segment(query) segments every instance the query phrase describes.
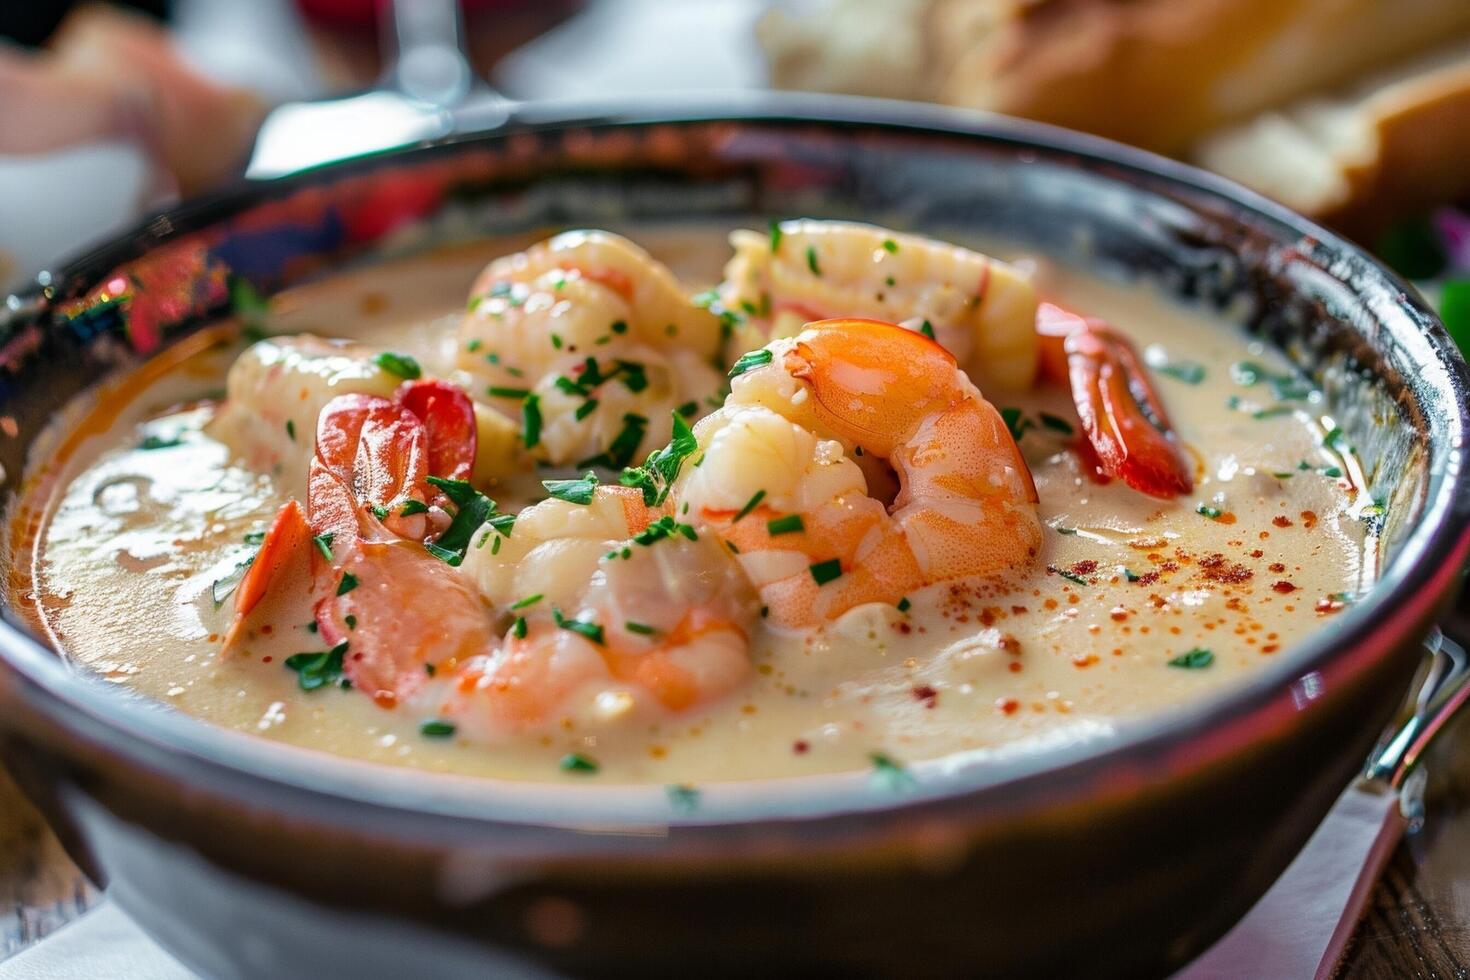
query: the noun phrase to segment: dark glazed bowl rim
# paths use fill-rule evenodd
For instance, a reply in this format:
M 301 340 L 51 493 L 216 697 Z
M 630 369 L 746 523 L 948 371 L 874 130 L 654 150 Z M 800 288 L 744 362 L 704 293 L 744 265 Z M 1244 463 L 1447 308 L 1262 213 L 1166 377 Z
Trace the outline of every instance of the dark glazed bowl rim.
M 1107 178 L 1155 192 L 1172 187 L 1268 224 L 1280 243 L 1314 242 L 1334 259 L 1334 277 L 1352 280 L 1362 300 L 1421 370 L 1406 383 L 1420 395 L 1440 385 L 1444 412 L 1428 419 L 1430 464 L 1421 513 L 1377 583 L 1361 601 L 1238 687 L 1170 712 L 1124 724 L 1110 737 L 955 769 L 926 763 L 918 790 L 903 796 L 874 792 L 863 773 L 703 785 L 698 811 L 682 814 L 656 785 L 575 786 L 456 777 L 325 757 L 229 730 L 120 692 L 69 669 L 42 642 L 8 622 L 0 623 L 0 653 L 18 697 L 46 720 L 113 757 L 237 799 L 400 833 L 482 839 L 487 827 L 537 826 L 574 832 L 579 853 L 627 851 L 630 827 L 677 825 L 682 841 L 732 842 L 720 832 L 775 821 L 857 819 L 846 827 L 869 832 L 890 826 L 882 817 L 964 817 L 1029 805 L 1027 801 L 1120 788 L 1107 774 L 1127 773 L 1128 791 L 1209 765 L 1284 726 L 1320 693 L 1392 652 L 1433 617 L 1454 567 L 1470 548 L 1470 477 L 1462 453 L 1470 438 L 1470 372 L 1443 327 L 1408 287 L 1354 245 L 1249 190 L 1185 165 L 1100 139 L 1038 124 L 931 106 L 873 100 L 765 94 L 701 100 L 663 99 L 624 103 L 529 104 L 517 107 L 507 127 L 372 155 L 270 181 L 250 184 L 169 210 L 69 264 L 49 281 L 95 278 L 179 231 L 201 227 L 242 204 L 343 173 L 376 167 L 383 160 L 521 131 L 700 123 L 798 124 L 844 131 L 876 130 L 976 138 L 998 148 L 1107 168 Z M 12 309 L 43 305 L 38 292 L 11 301 Z M 574 838 L 560 833 L 547 840 L 551 853 Z M 759 848 L 758 834 L 742 839 Z

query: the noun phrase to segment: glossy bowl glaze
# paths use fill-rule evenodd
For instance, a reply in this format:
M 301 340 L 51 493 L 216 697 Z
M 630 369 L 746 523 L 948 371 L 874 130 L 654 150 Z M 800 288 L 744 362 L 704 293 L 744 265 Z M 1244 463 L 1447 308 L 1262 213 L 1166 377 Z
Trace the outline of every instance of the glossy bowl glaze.
M 637 975 L 1164 975 L 1223 933 L 1280 872 L 1363 761 L 1420 663 L 1420 639 L 1453 589 L 1470 541 L 1466 368 L 1437 322 L 1399 281 L 1350 244 L 1235 186 L 1159 158 L 1044 127 L 895 103 L 763 98 L 719 108 L 653 104 L 628 111 L 523 107 L 507 130 L 372 156 L 179 207 L 79 260 L 11 304 L 0 340 L 0 463 L 13 498 L 35 435 L 80 390 L 227 311 L 241 280 L 266 293 L 329 271 L 467 236 L 642 219 L 740 220 L 801 215 L 877 219 L 900 227 L 997 237 L 1223 311 L 1313 373 L 1388 508 L 1382 581 L 1365 597 L 1226 696 L 1122 727 L 1115 738 L 946 772 L 895 792 L 860 774 L 703 787 L 696 807 L 655 787 L 514 784 L 425 774 L 339 761 L 214 728 L 71 670 L 10 609 L 0 630 L 0 753 L 88 873 L 179 958 L 210 976 Z

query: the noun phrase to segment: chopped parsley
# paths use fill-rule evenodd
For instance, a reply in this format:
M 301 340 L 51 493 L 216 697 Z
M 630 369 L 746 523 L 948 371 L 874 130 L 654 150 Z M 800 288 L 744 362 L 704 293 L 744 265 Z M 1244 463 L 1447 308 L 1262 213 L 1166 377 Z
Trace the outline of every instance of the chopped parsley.
M 1277 374 L 1258 364 L 1250 362 L 1236 362 L 1230 366 L 1230 374 L 1233 381 L 1243 387 L 1252 387 L 1264 381 L 1268 384 L 1277 400 L 1302 400 L 1308 397 L 1313 390 L 1312 384 L 1305 378 L 1293 373 Z
M 1185 669 L 1201 669 L 1209 666 L 1214 662 L 1215 656 L 1211 650 L 1196 647 L 1167 661 L 1168 666 Z
M 645 530 L 632 537 L 633 542 L 646 547 L 679 533 L 690 541 L 698 540 L 697 530 L 691 525 L 678 522 L 670 515 L 666 515 L 651 523 Z M 622 556 L 627 558 L 627 553 Z
M 487 393 L 493 397 L 500 397 L 516 399 L 524 399 L 532 393 L 527 389 L 518 387 L 498 386 L 488 386 Z
M 773 255 L 778 251 L 783 235 L 780 225 L 776 220 L 769 221 L 769 233 L 770 250 Z
M 1020 441 L 1026 432 L 1034 427 L 1030 419 L 1025 416 L 1021 409 L 1013 407 L 1005 407 L 1000 409 L 1001 416 L 1007 427 L 1013 440 Z
M 337 596 L 345 595 L 357 587 L 360 583 L 358 578 L 349 572 L 344 572 L 336 592 Z
M 629 391 L 636 394 L 648 388 L 648 381 L 644 366 L 640 363 L 619 360 L 615 363 L 619 369 L 620 381 L 627 387 Z
M 809 565 L 809 570 L 815 583 L 820 586 L 839 578 L 842 574 L 840 559 L 835 558 Z
M 1056 574 L 1069 581 L 1078 585 L 1087 586 L 1091 584 L 1086 578 L 1061 568 L 1049 564 L 1047 567 L 1048 572 Z
M 1200 504 L 1196 509 L 1198 514 L 1213 520 L 1222 516 L 1223 512 L 1221 509 L 1207 504 Z
M 298 653 L 285 658 L 285 666 L 298 674 L 298 686 L 304 691 L 312 691 L 331 684 L 345 683 L 342 677 L 343 657 L 348 647 L 348 642 L 344 641 L 327 651 Z
M 373 363 L 389 373 L 407 380 L 418 380 L 422 375 L 422 369 L 416 359 L 408 355 L 384 350 L 373 358 Z
M 687 417 L 691 417 L 698 413 L 698 403 L 691 400 L 677 407 L 676 410 L 680 415 Z
M 483 345 L 482 339 L 474 338 L 466 342 L 465 347 L 465 351 L 472 353 L 477 352 Z
M 581 479 L 546 480 L 541 483 L 551 497 L 573 504 L 591 505 L 599 482 L 596 474 L 589 470 Z
M 411 516 L 422 513 L 426 513 L 429 509 L 428 505 L 422 501 L 411 498 L 404 503 L 399 512 L 400 516 Z
M 610 328 L 613 334 L 623 334 L 627 332 L 628 326 L 626 322 L 622 320 L 612 322 Z
M 767 521 L 767 534 L 772 537 L 790 533 L 804 532 L 804 523 L 800 514 L 790 514 Z
M 1043 411 L 1038 414 L 1042 426 L 1064 435 L 1071 436 L 1075 429 L 1067 420 L 1060 417 Z
M 648 419 L 636 413 L 626 413 L 623 418 L 623 427 L 618 434 L 609 445 L 606 455 L 608 467 L 615 469 L 626 467 L 633 459 L 646 433 Z
M 313 543 L 326 560 L 331 561 L 333 556 L 331 550 L 334 537 L 334 533 L 328 532 L 312 537 Z
M 509 536 L 514 525 L 515 515 L 496 513 L 496 502 L 480 493 L 466 481 L 429 476 L 426 481 L 441 491 L 456 508 L 450 524 L 435 542 L 425 545 L 428 551 L 452 565 L 459 565 L 476 531 L 487 522 L 501 535 Z
M 585 774 L 595 774 L 599 768 L 597 762 L 587 756 L 580 753 L 573 752 L 565 755 L 559 760 L 559 767 L 563 772 Z
M 1323 445 L 1336 451 L 1344 453 L 1353 453 L 1354 449 L 1346 441 L 1346 435 L 1340 427 L 1334 426 L 1323 436 Z
M 1191 385 L 1198 385 L 1203 381 L 1206 375 L 1206 368 L 1201 364 L 1191 360 L 1166 361 L 1152 366 L 1159 373 Z
M 242 334 L 249 340 L 258 340 L 266 336 L 266 322 L 270 309 L 270 303 L 249 280 L 238 276 L 230 276 L 228 286 L 230 303 L 232 310 L 242 324 Z
M 445 738 L 452 737 L 456 731 L 456 725 L 452 722 L 436 719 L 423 722 L 420 727 L 420 735 L 429 738 Z
M 532 392 L 524 396 L 522 403 L 523 429 L 523 443 L 526 448 L 531 448 L 539 444 L 542 425 L 542 418 L 538 396 Z
M 822 274 L 819 264 L 816 250 L 814 246 L 808 246 L 806 250 L 806 260 L 808 268 L 814 276 L 820 277 Z
M 731 523 L 736 523 L 751 513 L 759 504 L 766 495 L 764 488 L 756 491 L 746 503 L 733 517 Z
M 598 400 L 592 399 L 586 399 L 574 412 L 574 416 L 577 421 L 582 421 L 596 409 L 599 404 Z
M 727 377 L 733 379 L 757 367 L 772 363 L 773 351 L 763 348 L 742 354 L 728 372 Z
M 244 542 L 247 544 L 259 545 L 264 543 L 266 531 L 252 531 L 246 533 L 243 537 Z
M 656 628 L 650 625 L 629 620 L 624 623 L 625 629 L 630 632 L 642 635 L 653 635 L 657 632 Z
M 930 340 L 936 340 L 936 334 L 932 325 L 928 319 L 923 319 L 919 328 L 919 332 Z
M 605 646 L 605 635 L 604 628 L 598 624 L 577 619 L 565 617 L 558 608 L 553 607 L 553 619 L 558 627 L 581 635 L 599 646 Z
M 517 617 L 514 621 L 511 628 L 511 632 L 514 637 L 518 639 L 522 639 L 526 637 L 528 632 L 527 620 L 523 617 Z
M 288 418 L 285 423 L 285 430 L 289 438 L 294 442 L 296 438 L 296 430 L 294 420 Z
M 698 444 L 689 426 L 678 413 L 672 413 L 673 420 L 672 439 L 668 445 L 651 453 L 643 465 L 637 468 L 624 468 L 618 481 L 623 485 L 641 489 L 646 505 L 655 506 L 662 504 L 667 497 L 685 460 L 698 450 Z
M 523 609 L 535 604 L 544 598 L 544 594 L 540 593 L 536 593 L 525 597 L 512 604 L 509 608 L 513 610 Z
M 713 288 L 693 297 L 691 301 L 695 306 L 707 310 L 719 318 L 722 339 L 728 339 L 733 332 L 734 328 L 744 322 L 744 317 L 740 314 L 725 307 L 721 300 L 717 289 Z
M 889 237 L 882 242 L 883 249 L 891 254 L 896 254 L 899 249 L 898 243 Z
M 912 606 L 911 602 L 907 597 L 903 597 L 896 603 L 896 607 L 899 612 L 907 612 Z

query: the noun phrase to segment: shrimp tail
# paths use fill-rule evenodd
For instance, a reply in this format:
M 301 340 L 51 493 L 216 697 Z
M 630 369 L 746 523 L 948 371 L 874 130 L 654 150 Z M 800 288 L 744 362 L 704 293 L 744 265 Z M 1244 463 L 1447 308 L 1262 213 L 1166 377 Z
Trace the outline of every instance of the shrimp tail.
M 1083 430 L 1105 474 L 1145 494 L 1166 499 L 1190 492 L 1194 486 L 1191 471 L 1161 400 L 1150 383 L 1147 372 L 1128 340 L 1102 322 L 1078 316 L 1051 303 L 1040 304 L 1036 325 L 1043 341 L 1043 371 L 1054 380 L 1068 382 Z

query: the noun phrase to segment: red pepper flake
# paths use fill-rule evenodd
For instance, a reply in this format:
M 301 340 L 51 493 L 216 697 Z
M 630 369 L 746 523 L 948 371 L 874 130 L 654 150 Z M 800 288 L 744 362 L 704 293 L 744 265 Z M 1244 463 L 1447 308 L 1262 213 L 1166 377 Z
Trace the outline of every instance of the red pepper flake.
M 1299 588 L 1289 581 L 1285 580 L 1279 580 L 1272 584 L 1272 589 L 1277 592 L 1283 594 L 1290 594 Z
M 1255 549 L 1250 552 L 1250 557 L 1257 559 L 1261 558 L 1264 554 L 1261 549 Z
M 1092 653 L 1072 655 L 1071 661 L 1074 666 L 1080 668 L 1086 668 L 1098 662 L 1099 658 L 1096 654 Z
M 1278 574 L 1284 572 L 1286 567 L 1283 563 L 1277 562 L 1269 565 L 1268 567 L 1271 572 Z
M 1019 708 L 1019 703 L 1016 699 L 1010 698 L 1002 698 L 995 700 L 996 707 L 1006 715 L 1013 715 Z
M 804 740 L 798 740 L 793 743 L 792 749 L 795 754 L 806 754 L 810 748 L 809 743 Z
M 266 655 L 262 657 L 262 663 L 270 663 L 273 661 L 273 657 L 270 655 Z
M 1233 512 L 1225 511 L 1220 514 L 1214 519 L 1216 523 L 1227 525 L 1234 525 L 1237 521 L 1237 517 Z
M 1014 673 L 1022 672 L 1023 668 L 1023 664 L 1019 661 L 1011 661 L 1008 666 L 1009 670 Z
M 1214 554 L 1200 558 L 1198 563 L 1205 578 L 1209 580 L 1229 584 L 1240 584 L 1250 579 L 1253 575 L 1252 570 L 1241 564 L 1228 562 L 1221 553 Z
M 1070 569 L 1074 574 L 1081 576 L 1093 575 L 1099 564 L 1094 560 L 1081 560 L 1073 564 Z
M 1277 652 L 1280 648 L 1278 643 L 1269 643 L 1262 646 L 1260 652 L 1263 654 L 1271 654 Z
M 1110 615 L 1113 620 L 1121 622 L 1127 619 L 1129 614 L 1128 610 L 1123 605 L 1119 605 L 1112 608 Z
M 1272 522 L 1276 527 L 1283 528 L 1293 526 L 1293 522 L 1289 518 L 1284 515 L 1279 515 L 1273 518 Z
M 1331 614 L 1340 611 L 1346 604 L 1340 600 L 1329 595 L 1318 600 L 1315 606 L 1315 611 L 1320 614 Z
M 916 700 L 920 701 L 926 709 L 932 709 L 936 706 L 938 693 L 931 685 L 923 685 L 912 688 L 912 693 Z
M 1317 514 L 1313 511 L 1309 510 L 1300 511 L 1300 517 L 1302 521 L 1304 528 L 1309 529 L 1315 528 L 1318 518 Z

